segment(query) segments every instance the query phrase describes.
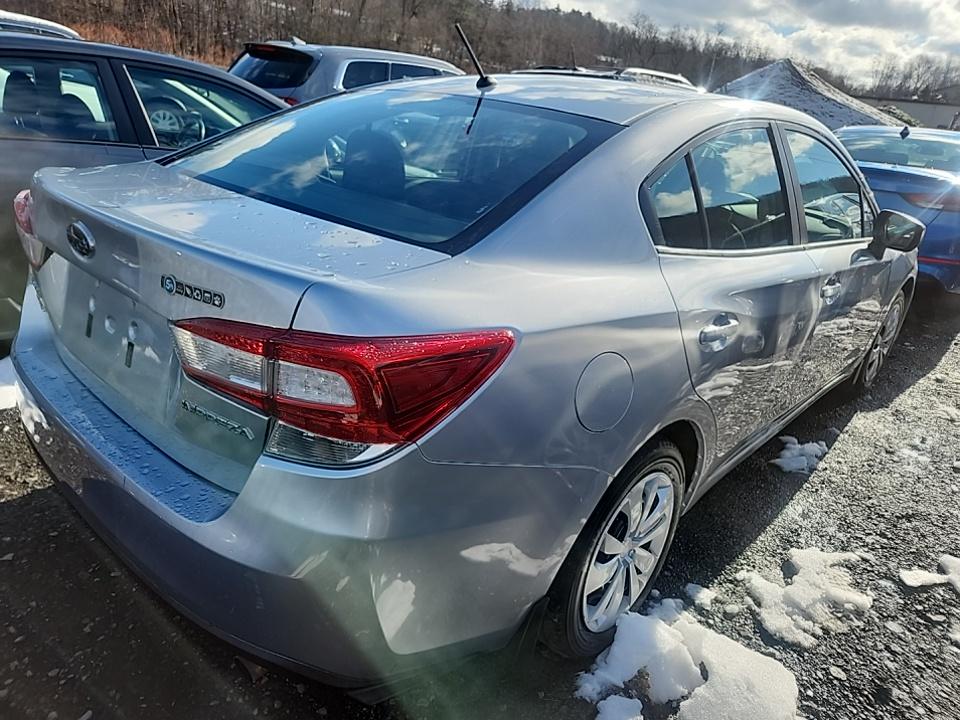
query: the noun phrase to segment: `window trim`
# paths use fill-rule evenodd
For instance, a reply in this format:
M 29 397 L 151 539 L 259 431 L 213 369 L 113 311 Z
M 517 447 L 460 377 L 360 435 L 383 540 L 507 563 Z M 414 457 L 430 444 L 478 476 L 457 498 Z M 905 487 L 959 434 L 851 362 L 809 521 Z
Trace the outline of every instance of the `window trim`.
M 829 149 L 857 183 L 860 190 L 861 198 L 866 199 L 873 213 L 875 221 L 879 211 L 875 198 L 859 168 L 839 141 L 834 142 L 833 138 L 813 128 L 789 121 L 778 121 L 774 123 L 780 138 L 783 151 L 791 175 L 796 213 L 795 219 L 802 247 L 809 249 L 853 245 L 868 245 L 873 241 L 872 237 L 865 237 L 818 242 L 809 242 L 805 217 L 802 211 L 803 205 L 802 189 L 793 156 L 786 134 L 787 130 L 805 135 L 823 144 Z M 863 207 L 861 204 L 861 228 L 864 224 Z
M 750 118 L 720 123 L 701 132 L 691 138 L 660 162 L 641 184 L 639 191 L 639 198 L 642 214 L 658 254 L 722 257 L 748 257 L 776 254 L 804 250 L 799 235 L 797 198 L 792 176 L 788 175 L 787 159 L 776 127 L 778 121 L 762 118 Z M 692 151 L 709 140 L 731 132 L 750 129 L 765 129 L 770 142 L 787 206 L 785 214 L 789 217 L 792 231 L 787 245 L 739 249 L 720 249 L 711 247 L 707 220 L 695 167 L 691 174 Z M 705 248 L 674 248 L 665 244 L 651 192 L 651 186 L 684 157 L 697 201 L 701 225 L 704 231 Z
M 386 84 L 390 82 L 391 62 L 387 60 L 383 60 L 375 58 L 351 58 L 341 63 L 337 71 L 336 79 L 332 86 L 335 91 L 340 92 L 348 92 Z M 344 87 L 343 82 L 348 69 L 352 65 L 359 62 L 374 63 L 381 63 L 387 66 L 387 80 L 380 82 L 357 86 L 349 89 Z
M 281 108 L 273 108 L 261 98 L 240 88 L 227 83 L 216 77 L 208 74 L 161 63 L 146 63 L 115 58 L 111 60 L 115 71 L 124 81 L 125 101 L 135 122 L 142 146 L 146 148 L 156 148 L 170 152 L 176 152 L 184 148 L 169 147 L 160 144 L 149 121 L 147 113 L 130 73 L 130 67 L 156 73 L 167 73 L 187 78 L 192 78 L 236 93 L 266 108 L 267 112 L 260 118 L 256 118 L 253 122 L 281 111 Z M 231 129 L 231 131 L 251 124 L 247 123 Z M 214 137 L 221 137 L 224 133 Z
M 120 88 L 108 58 L 71 53 L 32 50 L 0 49 L 0 58 L 48 60 L 52 62 L 75 63 L 95 66 L 104 94 L 104 100 L 111 114 L 116 128 L 117 140 L 73 140 L 65 138 L 33 137 L 0 137 L 4 141 L 48 142 L 81 145 L 140 148 L 141 145 Z
M 419 78 L 392 79 L 392 69 L 395 64 L 420 67 L 434 71 L 438 74 L 432 77 L 442 77 L 443 69 L 422 63 L 385 60 L 377 58 L 366 58 L 356 57 L 343 61 L 338 69 L 332 87 L 337 92 L 346 92 L 357 91 L 365 88 L 374 87 L 410 79 L 430 79 L 426 76 Z M 380 82 L 366 84 L 347 89 L 342 84 L 349 66 L 358 62 L 367 62 L 382 63 L 387 65 L 387 80 Z

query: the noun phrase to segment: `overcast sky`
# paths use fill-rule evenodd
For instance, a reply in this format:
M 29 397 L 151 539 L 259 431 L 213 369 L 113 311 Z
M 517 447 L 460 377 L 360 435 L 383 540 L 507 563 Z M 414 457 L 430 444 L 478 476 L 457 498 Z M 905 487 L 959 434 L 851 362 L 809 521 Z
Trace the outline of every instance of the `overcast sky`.
M 595 16 L 628 24 L 635 13 L 641 12 L 662 26 L 683 25 L 714 33 L 719 22 L 725 26 L 724 35 L 741 39 L 755 40 L 770 48 L 776 55 L 806 58 L 819 64 L 846 71 L 856 79 L 869 79 L 875 57 L 890 54 L 906 57 L 923 52 L 960 54 L 960 3 L 952 0 L 559 0 L 560 7 L 592 12 Z

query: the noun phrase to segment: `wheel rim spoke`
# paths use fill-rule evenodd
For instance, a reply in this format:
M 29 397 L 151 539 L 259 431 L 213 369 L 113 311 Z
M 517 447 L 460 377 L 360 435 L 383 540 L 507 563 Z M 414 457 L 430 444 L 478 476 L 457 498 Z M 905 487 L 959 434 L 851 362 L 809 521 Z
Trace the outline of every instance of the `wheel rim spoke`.
M 627 569 L 629 580 L 629 593 L 630 603 L 633 604 L 639 597 L 643 587 L 643 583 L 641 581 L 641 572 L 634 561 Z
M 585 586 L 585 593 L 588 595 L 603 587 L 612 580 L 615 574 L 619 563 L 618 559 L 615 558 L 604 563 L 601 563 L 595 559 L 592 564 L 587 576 Z
M 625 552 L 626 548 L 623 542 L 607 531 L 603 538 L 602 551 L 609 555 L 619 556 Z
M 639 546 L 644 546 L 665 536 L 669 528 L 669 515 L 666 510 L 658 516 L 655 523 L 651 526 L 645 528 L 642 533 L 637 535 L 634 539 L 634 543 Z
M 657 556 L 647 550 L 637 547 L 634 551 L 634 555 L 632 563 L 644 576 L 651 571 L 656 562 Z
M 622 603 L 625 588 L 624 577 L 624 566 L 618 562 L 618 566 L 616 570 L 612 581 L 604 592 L 596 608 L 594 617 L 597 625 L 606 626 L 618 613 L 619 607 Z

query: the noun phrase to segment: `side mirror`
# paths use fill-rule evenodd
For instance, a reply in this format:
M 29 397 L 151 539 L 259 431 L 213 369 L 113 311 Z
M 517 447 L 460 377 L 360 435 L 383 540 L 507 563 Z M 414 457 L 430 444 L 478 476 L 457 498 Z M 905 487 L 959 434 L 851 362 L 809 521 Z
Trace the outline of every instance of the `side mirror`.
M 881 249 L 888 248 L 904 252 L 911 252 L 919 246 L 925 234 L 926 226 L 920 221 L 908 215 L 899 212 L 888 210 L 882 210 L 877 217 L 874 224 L 873 243 Z

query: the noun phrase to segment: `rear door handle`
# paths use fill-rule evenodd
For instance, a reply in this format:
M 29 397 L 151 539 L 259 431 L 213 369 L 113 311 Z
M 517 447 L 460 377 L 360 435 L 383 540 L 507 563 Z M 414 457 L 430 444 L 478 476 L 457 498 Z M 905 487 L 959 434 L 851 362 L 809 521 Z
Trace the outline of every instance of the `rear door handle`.
M 820 294 L 821 296 L 827 304 L 832 304 L 840 294 L 842 289 L 842 284 L 835 278 L 831 278 L 826 284 L 821 287 Z
M 712 319 L 711 323 L 701 329 L 699 336 L 699 343 L 703 349 L 713 352 L 717 352 L 727 347 L 731 339 L 738 333 L 739 321 L 736 316 L 730 313 L 721 313 Z

